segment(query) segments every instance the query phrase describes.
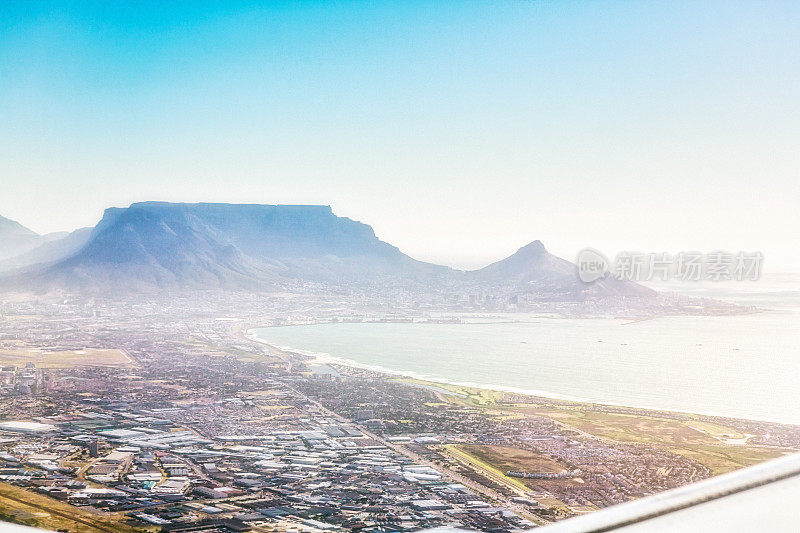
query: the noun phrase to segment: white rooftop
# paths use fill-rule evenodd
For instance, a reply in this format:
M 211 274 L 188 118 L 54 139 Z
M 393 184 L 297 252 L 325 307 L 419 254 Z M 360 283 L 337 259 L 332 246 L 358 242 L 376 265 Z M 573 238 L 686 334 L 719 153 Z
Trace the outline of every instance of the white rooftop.
M 57 430 L 56 426 L 52 425 L 29 421 L 7 421 L 3 422 L 0 422 L 0 429 L 7 431 L 29 433 L 47 432 Z

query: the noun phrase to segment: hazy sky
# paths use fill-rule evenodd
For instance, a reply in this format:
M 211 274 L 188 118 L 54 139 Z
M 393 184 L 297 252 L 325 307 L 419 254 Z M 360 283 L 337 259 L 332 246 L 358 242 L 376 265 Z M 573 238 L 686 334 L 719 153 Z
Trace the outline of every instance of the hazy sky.
M 541 239 L 550 250 L 570 259 L 585 245 L 605 251 L 761 250 L 768 270 L 800 269 L 800 2 L 577 2 L 304 2 L 301 7 L 281 3 L 167 2 L 0 2 L 0 213 L 43 233 L 95 224 L 107 206 L 150 200 L 331 204 L 337 214 L 371 223 L 379 236 L 418 258 L 469 268 L 505 256 L 531 240 Z

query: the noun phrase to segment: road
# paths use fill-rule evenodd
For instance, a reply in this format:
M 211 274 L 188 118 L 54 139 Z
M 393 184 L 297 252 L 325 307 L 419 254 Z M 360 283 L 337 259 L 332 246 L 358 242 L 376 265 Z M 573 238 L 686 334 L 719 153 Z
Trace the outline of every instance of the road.
M 355 423 L 330 410 L 317 401 L 292 388 L 292 391 L 305 399 L 326 414 L 344 424 L 356 424 L 364 435 L 421 465 L 428 466 L 443 474 L 451 480 L 461 484 L 473 491 L 482 495 L 493 502 L 536 524 L 544 524 L 548 522 L 531 513 L 523 506 L 510 501 L 510 499 L 492 488 L 483 485 L 444 466 L 440 465 L 397 443 L 393 443 Z

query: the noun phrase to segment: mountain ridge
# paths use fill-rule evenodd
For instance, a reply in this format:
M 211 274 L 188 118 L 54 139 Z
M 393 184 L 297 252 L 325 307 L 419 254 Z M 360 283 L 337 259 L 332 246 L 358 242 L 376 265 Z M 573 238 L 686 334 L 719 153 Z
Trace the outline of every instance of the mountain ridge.
M 15 257 L 28 252 L 40 245 L 51 240 L 58 238 L 58 234 L 51 234 L 41 235 L 26 227 L 17 221 L 0 216 L 0 254 L 0 261 Z
M 83 243 L 68 255 L 50 263 L 31 266 L 6 277 L 4 285 L 28 286 L 40 291 L 53 288 L 94 292 L 149 291 L 173 288 L 209 288 L 229 290 L 277 290 L 282 287 L 316 283 L 331 287 L 364 286 L 379 290 L 402 289 L 435 291 L 494 291 L 505 294 L 532 292 L 539 297 L 576 299 L 626 295 L 649 296 L 651 291 L 632 287 L 636 284 L 602 281 L 593 285 L 580 282 L 574 264 L 550 254 L 539 240 L 532 241 L 510 256 L 478 270 L 464 271 L 416 260 L 376 236 L 372 226 L 344 217 L 337 217 L 330 206 L 200 203 L 136 202 L 126 208 L 110 207 Z

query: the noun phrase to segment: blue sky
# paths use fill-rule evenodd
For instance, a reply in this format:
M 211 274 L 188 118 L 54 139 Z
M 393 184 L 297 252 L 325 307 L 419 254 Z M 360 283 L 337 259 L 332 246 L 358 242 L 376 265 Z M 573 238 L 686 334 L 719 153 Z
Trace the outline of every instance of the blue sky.
M 762 250 L 771 270 L 800 270 L 800 148 L 800 5 L 796 2 L 290 2 L 192 2 L 164 4 L 160 2 L 5 2 L 0 5 L 0 213 L 41 232 L 93 225 L 107 206 L 149 200 L 331 204 L 337 214 L 372 223 L 378 235 L 416 257 L 458 266 L 476 266 L 504 256 L 535 238 L 570 260 L 585 245 L 606 251 Z

